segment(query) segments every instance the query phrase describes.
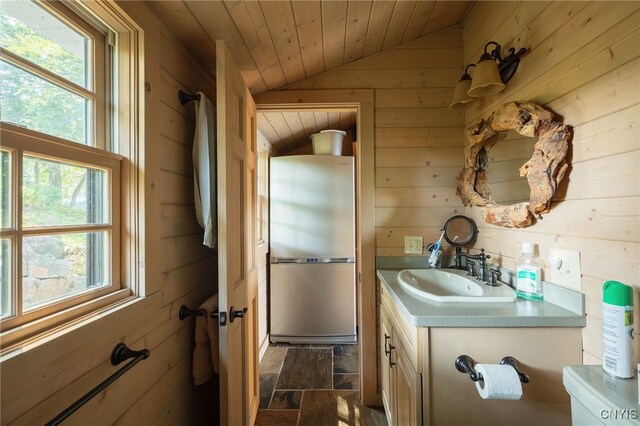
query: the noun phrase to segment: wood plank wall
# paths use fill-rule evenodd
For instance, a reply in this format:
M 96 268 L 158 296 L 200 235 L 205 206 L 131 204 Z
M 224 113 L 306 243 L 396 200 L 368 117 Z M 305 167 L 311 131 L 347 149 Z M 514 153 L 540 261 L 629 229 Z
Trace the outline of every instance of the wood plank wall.
M 375 180 L 376 202 L 376 252 L 378 256 L 403 255 L 404 235 L 423 236 L 425 242 L 434 241 L 447 218 L 462 211 L 462 205 L 455 193 L 455 177 L 463 165 L 463 113 L 448 110 L 454 87 L 462 72 L 462 31 L 458 28 L 451 28 L 369 57 L 358 60 L 295 84 L 287 86 L 287 90 L 308 89 L 375 88 Z
M 522 241 L 530 241 L 539 245 L 541 256 L 547 264 L 551 249 L 578 250 L 581 256 L 582 288 L 587 300 L 587 326 L 583 332 L 584 363 L 602 364 L 601 288 L 604 281 L 614 279 L 640 289 L 640 133 L 638 129 L 640 106 L 640 2 L 548 2 L 476 2 L 465 20 L 463 34 L 465 63 L 477 62 L 485 42 L 494 40 L 506 47 L 526 47 L 530 50 L 524 58 L 517 73 L 503 92 L 468 110 L 465 115 L 465 126 L 473 125 L 479 117 L 485 117 L 501 103 L 513 100 L 529 100 L 547 107 L 573 128 L 574 135 L 569 155 L 570 169 L 557 193 L 550 213 L 531 227 L 520 230 L 511 230 L 485 224 L 477 208 L 465 209 L 466 213 L 475 219 L 481 229 L 475 248 L 483 247 L 505 267 L 512 269 Z M 636 359 L 640 354 L 637 344 L 640 340 L 636 334 Z M 542 278 L 549 280 L 548 266 Z
M 425 242 L 435 241 L 446 219 L 463 211 L 462 203 L 455 194 L 456 184 L 455 177 L 463 165 L 463 113 L 448 110 L 454 87 L 462 72 L 462 32 L 460 28 L 451 28 L 352 63 L 285 87 L 289 90 L 304 89 L 374 89 L 375 157 L 375 227 L 377 256 L 403 256 L 404 236 L 423 236 Z M 380 383 L 378 372 L 378 391 Z
M 179 321 L 177 312 L 182 304 L 195 308 L 216 291 L 216 258 L 213 251 L 202 246 L 203 233 L 194 218 L 191 149 L 194 127 L 194 104 L 183 107 L 177 100 L 178 89 L 201 90 L 215 100 L 213 78 L 193 61 L 170 33 L 141 2 L 123 2 L 122 6 L 145 31 L 145 80 L 148 85 L 145 108 L 146 129 L 145 152 L 146 204 L 147 254 L 157 253 L 157 259 L 147 257 L 145 301 L 106 317 L 93 319 L 91 323 L 46 344 L 32 348 L 4 362 L 2 366 L 2 424 L 43 424 L 115 371 L 109 360 L 111 350 L 117 342 L 124 341 L 133 349 L 149 348 L 151 356 L 137 365 L 64 422 L 70 425 L 144 424 L 155 425 L 199 424 L 218 415 L 212 412 L 211 395 L 218 391 L 210 385 L 194 386 L 191 374 L 191 362 L 193 343 L 193 320 Z

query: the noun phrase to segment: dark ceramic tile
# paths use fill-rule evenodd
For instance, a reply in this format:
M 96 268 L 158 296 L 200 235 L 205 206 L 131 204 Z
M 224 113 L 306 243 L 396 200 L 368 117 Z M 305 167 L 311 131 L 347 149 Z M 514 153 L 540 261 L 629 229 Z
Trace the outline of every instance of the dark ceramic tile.
M 260 374 L 277 374 L 279 373 L 284 359 L 287 351 L 287 347 L 277 347 L 269 346 L 263 358 L 260 363 L 259 368 Z
M 259 408 L 268 408 L 274 388 L 278 378 L 278 374 L 260 374 L 260 401 Z
M 379 409 L 367 407 L 362 405 L 359 400 L 359 392 L 355 391 L 317 391 L 305 391 L 300 411 L 299 426 L 326 426 L 345 425 L 354 426 L 358 425 L 377 426 L 384 426 L 388 425 L 386 418 L 383 411 Z
M 253 426 L 293 426 L 297 425 L 299 414 L 298 410 L 258 410 L 257 418 Z
M 289 348 L 287 352 L 279 378 L 275 389 L 331 389 L 332 385 L 332 373 L 331 369 L 332 359 L 331 349 L 297 348 Z
M 334 357 L 333 362 L 333 373 L 359 373 L 359 356 L 358 345 L 335 345 L 333 348 L 333 353 Z
M 359 344 L 341 344 L 339 345 L 333 345 L 333 355 L 338 357 L 345 356 L 358 357 L 359 353 Z
M 281 391 L 275 390 L 271 402 L 269 405 L 269 409 L 299 409 L 303 393 L 303 391 Z
M 360 374 L 334 374 L 334 389 L 349 390 L 359 390 L 360 380 Z

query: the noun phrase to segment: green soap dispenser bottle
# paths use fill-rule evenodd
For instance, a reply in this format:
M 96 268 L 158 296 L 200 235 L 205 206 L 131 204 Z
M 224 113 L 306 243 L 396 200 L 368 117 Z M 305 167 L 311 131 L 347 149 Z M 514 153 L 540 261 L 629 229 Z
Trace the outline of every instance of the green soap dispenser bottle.
M 606 281 L 603 286 L 603 370 L 612 375 L 622 378 L 630 378 L 634 377 L 632 336 L 633 328 L 633 293 L 631 287 L 616 281 Z

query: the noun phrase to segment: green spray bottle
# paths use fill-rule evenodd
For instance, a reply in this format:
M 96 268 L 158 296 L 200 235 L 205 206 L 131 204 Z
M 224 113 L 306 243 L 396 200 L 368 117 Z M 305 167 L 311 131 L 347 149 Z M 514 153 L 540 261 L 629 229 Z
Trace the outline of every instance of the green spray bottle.
M 603 370 L 612 375 L 622 378 L 630 378 L 634 377 L 632 336 L 633 328 L 633 293 L 631 287 L 616 281 L 606 281 L 603 286 Z

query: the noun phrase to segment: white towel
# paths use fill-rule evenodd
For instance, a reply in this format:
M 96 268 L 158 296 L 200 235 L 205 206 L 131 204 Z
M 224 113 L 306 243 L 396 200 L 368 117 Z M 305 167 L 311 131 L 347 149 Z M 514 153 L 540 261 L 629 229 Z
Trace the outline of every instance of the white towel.
M 216 232 L 216 149 L 215 140 L 216 132 L 214 115 L 215 110 L 213 105 L 203 92 L 197 92 L 201 99 L 195 101 L 196 115 L 196 127 L 193 144 L 194 188 L 194 197 L 196 216 L 199 224 L 204 230 L 203 244 L 211 248 L 215 248 L 217 243 Z
M 219 334 L 218 318 L 211 318 L 209 314 L 218 308 L 218 295 L 216 294 L 205 301 L 200 307 L 200 309 L 205 309 L 206 315 L 196 317 L 195 328 L 195 346 L 193 354 L 192 374 L 196 385 L 202 384 L 208 381 L 213 377 L 214 373 L 219 373 Z

